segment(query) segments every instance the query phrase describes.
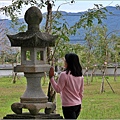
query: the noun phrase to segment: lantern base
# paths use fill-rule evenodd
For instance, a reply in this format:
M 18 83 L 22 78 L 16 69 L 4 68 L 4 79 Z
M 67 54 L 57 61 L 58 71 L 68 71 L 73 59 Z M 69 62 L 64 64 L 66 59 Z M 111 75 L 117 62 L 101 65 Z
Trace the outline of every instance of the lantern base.
M 56 106 L 55 104 L 51 102 L 46 102 L 48 103 L 13 103 L 11 106 L 12 111 L 17 114 L 22 114 L 22 109 L 25 108 L 23 109 L 28 109 L 31 115 L 37 115 L 41 109 L 43 109 L 47 108 L 46 113 L 46 114 L 50 114 L 51 113 L 55 110 Z
M 51 114 L 40 113 L 37 115 L 32 115 L 28 113 L 24 113 L 22 114 L 8 114 L 2 119 L 28 119 L 26 120 L 32 119 L 36 119 L 38 120 L 47 119 L 45 120 L 49 119 L 53 119 L 51 120 L 58 119 L 63 119 L 62 115 L 61 117 L 60 114 L 51 113 Z

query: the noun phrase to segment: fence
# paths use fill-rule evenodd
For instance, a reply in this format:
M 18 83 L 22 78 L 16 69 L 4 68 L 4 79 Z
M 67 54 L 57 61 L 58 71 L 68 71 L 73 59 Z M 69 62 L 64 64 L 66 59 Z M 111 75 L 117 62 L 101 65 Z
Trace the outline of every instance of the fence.
M 11 76 L 13 73 L 13 69 L 12 65 L 0 65 L 0 77 L 3 76 Z M 106 75 L 113 76 L 114 75 L 115 67 L 108 67 L 106 71 Z M 102 74 L 101 70 L 97 69 L 96 69 L 93 75 L 99 76 L 97 75 L 101 76 Z M 120 74 L 120 67 L 118 67 L 116 71 L 116 75 L 119 76 Z M 91 75 L 92 71 L 93 70 L 87 70 L 89 71 L 85 74 L 86 76 L 86 74 Z M 22 72 L 17 74 L 21 75 L 24 75 Z M 83 69 L 83 74 L 85 71 L 85 69 Z

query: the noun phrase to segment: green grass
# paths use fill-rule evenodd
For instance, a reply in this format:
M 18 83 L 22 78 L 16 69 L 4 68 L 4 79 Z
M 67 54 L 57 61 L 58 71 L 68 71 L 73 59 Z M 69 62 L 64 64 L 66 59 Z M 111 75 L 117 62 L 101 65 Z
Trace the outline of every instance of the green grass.
M 108 77 L 108 80 L 110 83 L 115 92 L 114 94 L 105 80 L 105 82 L 104 88 L 105 86 L 105 91 L 104 93 L 100 93 L 100 89 L 101 85 L 102 77 L 94 77 L 93 82 L 92 82 L 88 85 L 87 86 L 86 77 L 84 80 L 84 95 L 82 105 L 82 109 L 80 115 L 78 119 L 120 119 L 120 77 L 117 77 L 117 81 L 115 81 L 114 82 L 113 77 Z M 26 88 L 26 80 L 24 77 L 20 77 L 20 78 L 14 85 L 12 82 L 12 78 L 10 77 L 2 77 L 4 78 L 0 78 L 0 118 L 2 118 L 8 114 L 13 113 L 11 109 L 11 104 L 20 101 L 20 98 L 24 92 Z M 61 95 L 57 94 L 56 101 L 57 108 L 56 112 L 62 115 L 61 102 L 60 96 Z M 43 90 L 47 95 L 48 79 L 43 86 L 42 84 Z M 43 84 L 43 81 L 42 82 Z
M 105 82 L 105 86 L 104 84 L 105 90 L 105 92 L 101 94 L 100 93 L 100 89 L 101 85 L 102 77 L 98 77 L 96 81 L 95 79 L 94 82 L 93 82 L 89 85 L 85 84 L 84 92 L 84 96 L 83 101 L 81 115 L 80 114 L 79 118 L 86 119 L 120 119 L 120 77 L 118 78 L 116 82 L 113 79 L 113 77 L 109 77 L 108 81 L 109 81 L 111 85 L 115 92 L 114 94 L 111 89 L 110 88 L 110 87 L 106 81 Z
M 1 118 L 7 114 L 8 113 L 12 113 L 11 106 L 11 104 L 15 102 L 19 102 L 20 101 L 20 97 L 22 94 L 23 93 L 24 93 L 26 81 L 25 78 L 23 78 L 17 81 L 17 83 L 15 84 L 12 83 L 12 78 L 10 77 L 2 77 L 4 78 L 0 78 L 0 118 Z

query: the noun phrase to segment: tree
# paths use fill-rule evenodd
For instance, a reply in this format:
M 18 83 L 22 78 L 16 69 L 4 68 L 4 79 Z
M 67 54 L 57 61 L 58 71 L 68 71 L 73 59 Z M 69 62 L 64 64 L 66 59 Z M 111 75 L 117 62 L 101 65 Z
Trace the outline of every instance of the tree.
M 5 21 L 1 20 L 0 23 L 0 29 L 1 27 L 0 32 L 0 39 L 1 53 L 1 59 L 3 65 L 5 62 L 6 55 L 8 50 L 10 49 L 8 40 L 6 36 L 6 32 Z
M 93 69 L 93 71 L 91 75 L 91 82 L 93 79 L 93 74 L 95 71 L 95 65 L 97 61 L 97 59 L 95 59 L 94 52 L 94 46 L 95 46 L 94 42 L 94 38 L 93 34 L 94 30 L 93 27 L 90 27 L 85 34 L 85 38 L 86 42 L 84 52 L 85 50 L 86 60 L 86 61 L 84 65 L 86 69 L 85 68 L 85 73 L 83 74 L 87 73 L 87 79 L 86 77 L 87 81 L 87 85 L 88 84 L 90 83 L 88 77 L 88 73 L 89 69 Z
M 86 43 L 86 48 L 88 52 L 86 52 L 86 57 L 88 58 L 88 62 L 85 63 L 88 63 L 89 61 L 90 65 L 92 66 L 88 66 L 90 67 L 94 66 L 96 64 L 101 71 L 103 77 L 102 78 L 101 90 L 99 91 L 104 92 L 104 81 L 106 78 L 105 79 L 106 71 L 107 67 L 109 63 L 112 63 L 110 62 L 114 60 L 111 59 L 111 55 L 112 57 L 114 50 L 115 52 L 115 47 L 118 42 L 115 32 L 119 30 L 113 31 L 112 31 L 108 33 L 107 27 L 105 25 L 103 26 L 96 25 L 98 26 L 93 26 L 89 29 L 88 30 L 85 38 L 87 45 Z M 89 64 L 86 64 L 88 65 L 89 65 Z
M 116 39 L 116 46 L 115 44 L 113 52 L 111 54 L 111 59 L 112 61 L 110 62 L 114 64 L 111 64 L 115 67 L 114 72 L 114 81 L 116 81 L 117 71 L 117 69 L 119 65 L 120 61 L 120 56 L 119 58 L 120 54 L 119 50 L 120 48 L 119 47 L 119 43 L 120 37 L 115 38 L 117 37 L 115 35 L 113 39 Z

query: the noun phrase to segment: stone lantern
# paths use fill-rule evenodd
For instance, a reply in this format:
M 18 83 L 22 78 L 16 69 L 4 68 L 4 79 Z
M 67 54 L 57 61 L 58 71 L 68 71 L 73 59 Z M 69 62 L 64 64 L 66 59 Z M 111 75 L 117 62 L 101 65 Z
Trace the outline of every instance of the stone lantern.
M 48 108 L 49 108 L 52 110 L 56 109 L 55 108 L 55 106 L 53 103 L 49 102 L 48 103 L 48 98 L 44 93 L 41 87 L 41 83 L 40 81 L 42 76 L 44 76 L 44 72 L 48 72 L 50 67 L 51 66 L 46 63 L 46 47 L 49 46 L 54 46 L 57 36 L 54 36 L 47 33 L 42 33 L 39 29 L 39 25 L 42 20 L 42 14 L 40 10 L 36 7 L 32 6 L 34 7 L 30 7 L 26 12 L 24 18 L 26 22 L 28 25 L 28 30 L 25 32 L 21 32 L 17 34 L 13 35 L 7 35 L 11 43 L 11 46 L 14 47 L 21 47 L 21 65 L 17 65 L 14 69 L 15 72 L 24 72 L 24 76 L 26 77 L 27 81 L 27 85 L 26 90 L 22 96 L 20 98 L 20 102 L 18 103 L 13 103 L 11 106 L 12 111 L 16 113 L 17 114 L 22 114 L 22 108 L 28 109 L 31 115 L 37 115 L 41 109 Z

